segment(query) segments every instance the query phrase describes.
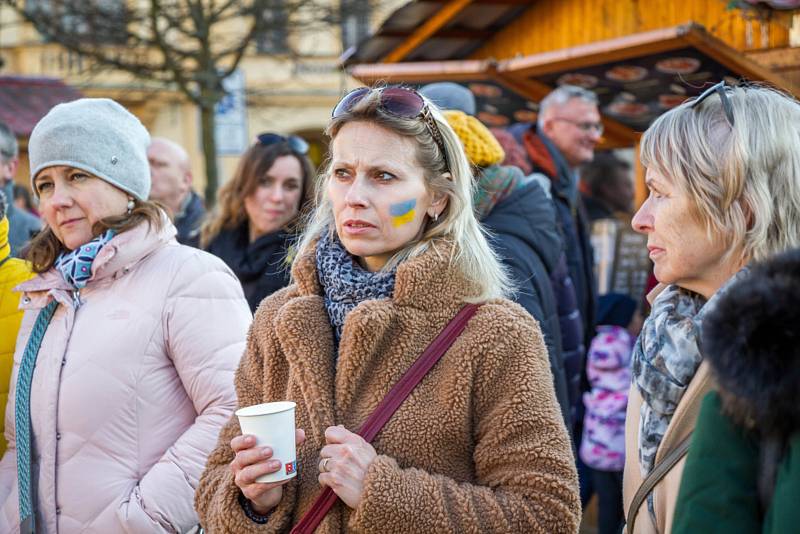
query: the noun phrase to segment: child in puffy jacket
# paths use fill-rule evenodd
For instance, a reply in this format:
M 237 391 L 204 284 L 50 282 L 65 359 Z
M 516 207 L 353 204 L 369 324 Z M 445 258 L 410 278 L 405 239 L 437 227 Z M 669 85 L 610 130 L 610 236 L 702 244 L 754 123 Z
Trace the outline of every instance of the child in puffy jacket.
M 598 327 L 587 354 L 586 371 L 591 390 L 584 394 L 585 413 L 582 438 L 579 453 L 581 458 L 593 471 L 593 484 L 598 497 L 598 534 L 619 533 L 623 523 L 622 494 L 622 477 L 625 458 L 625 421 L 630 381 L 630 364 L 633 346 L 641 326 L 641 317 L 637 311 L 636 301 L 625 295 L 612 293 L 600 297 L 598 305 Z

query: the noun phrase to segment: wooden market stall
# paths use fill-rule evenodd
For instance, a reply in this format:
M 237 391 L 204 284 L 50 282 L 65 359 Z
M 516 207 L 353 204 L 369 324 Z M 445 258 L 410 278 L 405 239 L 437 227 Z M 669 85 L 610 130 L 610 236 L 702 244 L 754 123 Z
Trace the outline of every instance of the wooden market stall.
M 365 84 L 404 84 L 417 86 L 436 81 L 453 81 L 468 87 L 476 97 L 477 117 L 489 126 L 503 127 L 516 122 L 535 122 L 540 100 L 554 88 L 565 83 L 591 89 L 597 95 L 605 130 L 599 149 L 630 147 L 637 153 L 640 136 L 656 117 L 722 79 L 734 84 L 745 80 L 764 82 L 800 96 L 800 48 L 792 48 L 795 40 L 800 44 L 800 15 L 759 7 L 730 9 L 736 0 L 545 0 L 418 0 L 407 3 L 392 14 L 375 33 L 341 58 L 351 74 Z M 593 228 L 596 274 L 599 292 L 614 291 L 640 296 L 650 266 L 642 236 L 631 231 L 629 224 L 608 224 Z M 644 170 L 634 156 L 637 205 L 645 199 Z
M 393 13 L 379 30 L 342 58 L 350 73 L 364 83 L 402 83 L 419 85 L 435 81 L 456 81 L 469 87 L 477 97 L 479 118 L 493 127 L 535 120 L 539 100 L 557 85 L 568 83 L 586 87 L 597 93 L 606 130 L 600 148 L 636 147 L 640 134 L 655 117 L 720 79 L 762 81 L 800 95 L 800 54 L 790 48 L 792 23 L 800 27 L 792 12 L 758 11 L 758 16 L 740 9 L 731 9 L 724 0 L 664 0 L 657 2 L 605 0 L 427 0 L 410 2 Z M 637 200 L 644 197 L 642 170 L 637 168 Z M 794 59 L 799 75 L 783 76 L 792 71 Z

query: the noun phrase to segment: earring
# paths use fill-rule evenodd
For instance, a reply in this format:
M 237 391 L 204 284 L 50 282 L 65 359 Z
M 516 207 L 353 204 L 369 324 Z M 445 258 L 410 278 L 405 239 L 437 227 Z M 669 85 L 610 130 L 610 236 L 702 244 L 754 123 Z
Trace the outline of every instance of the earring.
M 135 202 L 133 198 L 129 198 L 127 205 L 127 214 L 131 214 L 131 213 L 135 206 Z
M 436 211 L 433 216 L 433 219 L 435 222 L 438 221 L 438 217 L 439 215 Z

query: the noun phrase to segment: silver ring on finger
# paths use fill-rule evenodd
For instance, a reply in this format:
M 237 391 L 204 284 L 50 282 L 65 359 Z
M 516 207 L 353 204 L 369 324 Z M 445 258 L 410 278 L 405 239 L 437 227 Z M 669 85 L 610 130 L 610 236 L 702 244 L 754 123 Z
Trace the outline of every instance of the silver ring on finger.
M 331 459 L 326 457 L 321 460 L 319 466 L 319 471 L 324 473 L 328 471 L 327 467 L 327 463 Z

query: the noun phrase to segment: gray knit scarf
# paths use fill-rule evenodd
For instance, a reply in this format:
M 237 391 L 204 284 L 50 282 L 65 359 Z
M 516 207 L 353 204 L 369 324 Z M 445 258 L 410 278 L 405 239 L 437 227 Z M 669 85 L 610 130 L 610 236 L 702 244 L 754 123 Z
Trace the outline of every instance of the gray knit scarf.
M 744 268 L 733 276 L 707 301 L 701 296 L 673 285 L 668 286 L 657 297 L 653 303 L 651 314 L 645 322 L 640 335 L 635 345 L 632 360 L 632 379 L 643 398 L 640 414 L 639 437 L 639 460 L 641 473 L 644 478 L 653 467 L 657 450 L 678 405 L 703 359 L 699 345 L 702 320 L 707 313 L 712 310 L 720 295 L 724 294 L 733 283 L 747 275 L 748 269 Z M 648 499 L 648 507 L 652 514 L 652 492 Z
M 332 232 L 325 230 L 316 247 L 316 265 L 319 280 L 324 290 L 324 303 L 334 332 L 336 348 L 338 346 L 347 314 L 363 301 L 392 297 L 395 281 L 396 270 L 389 271 L 369 272 L 360 267 L 353 256 L 349 254 L 335 235 L 331 236 Z

